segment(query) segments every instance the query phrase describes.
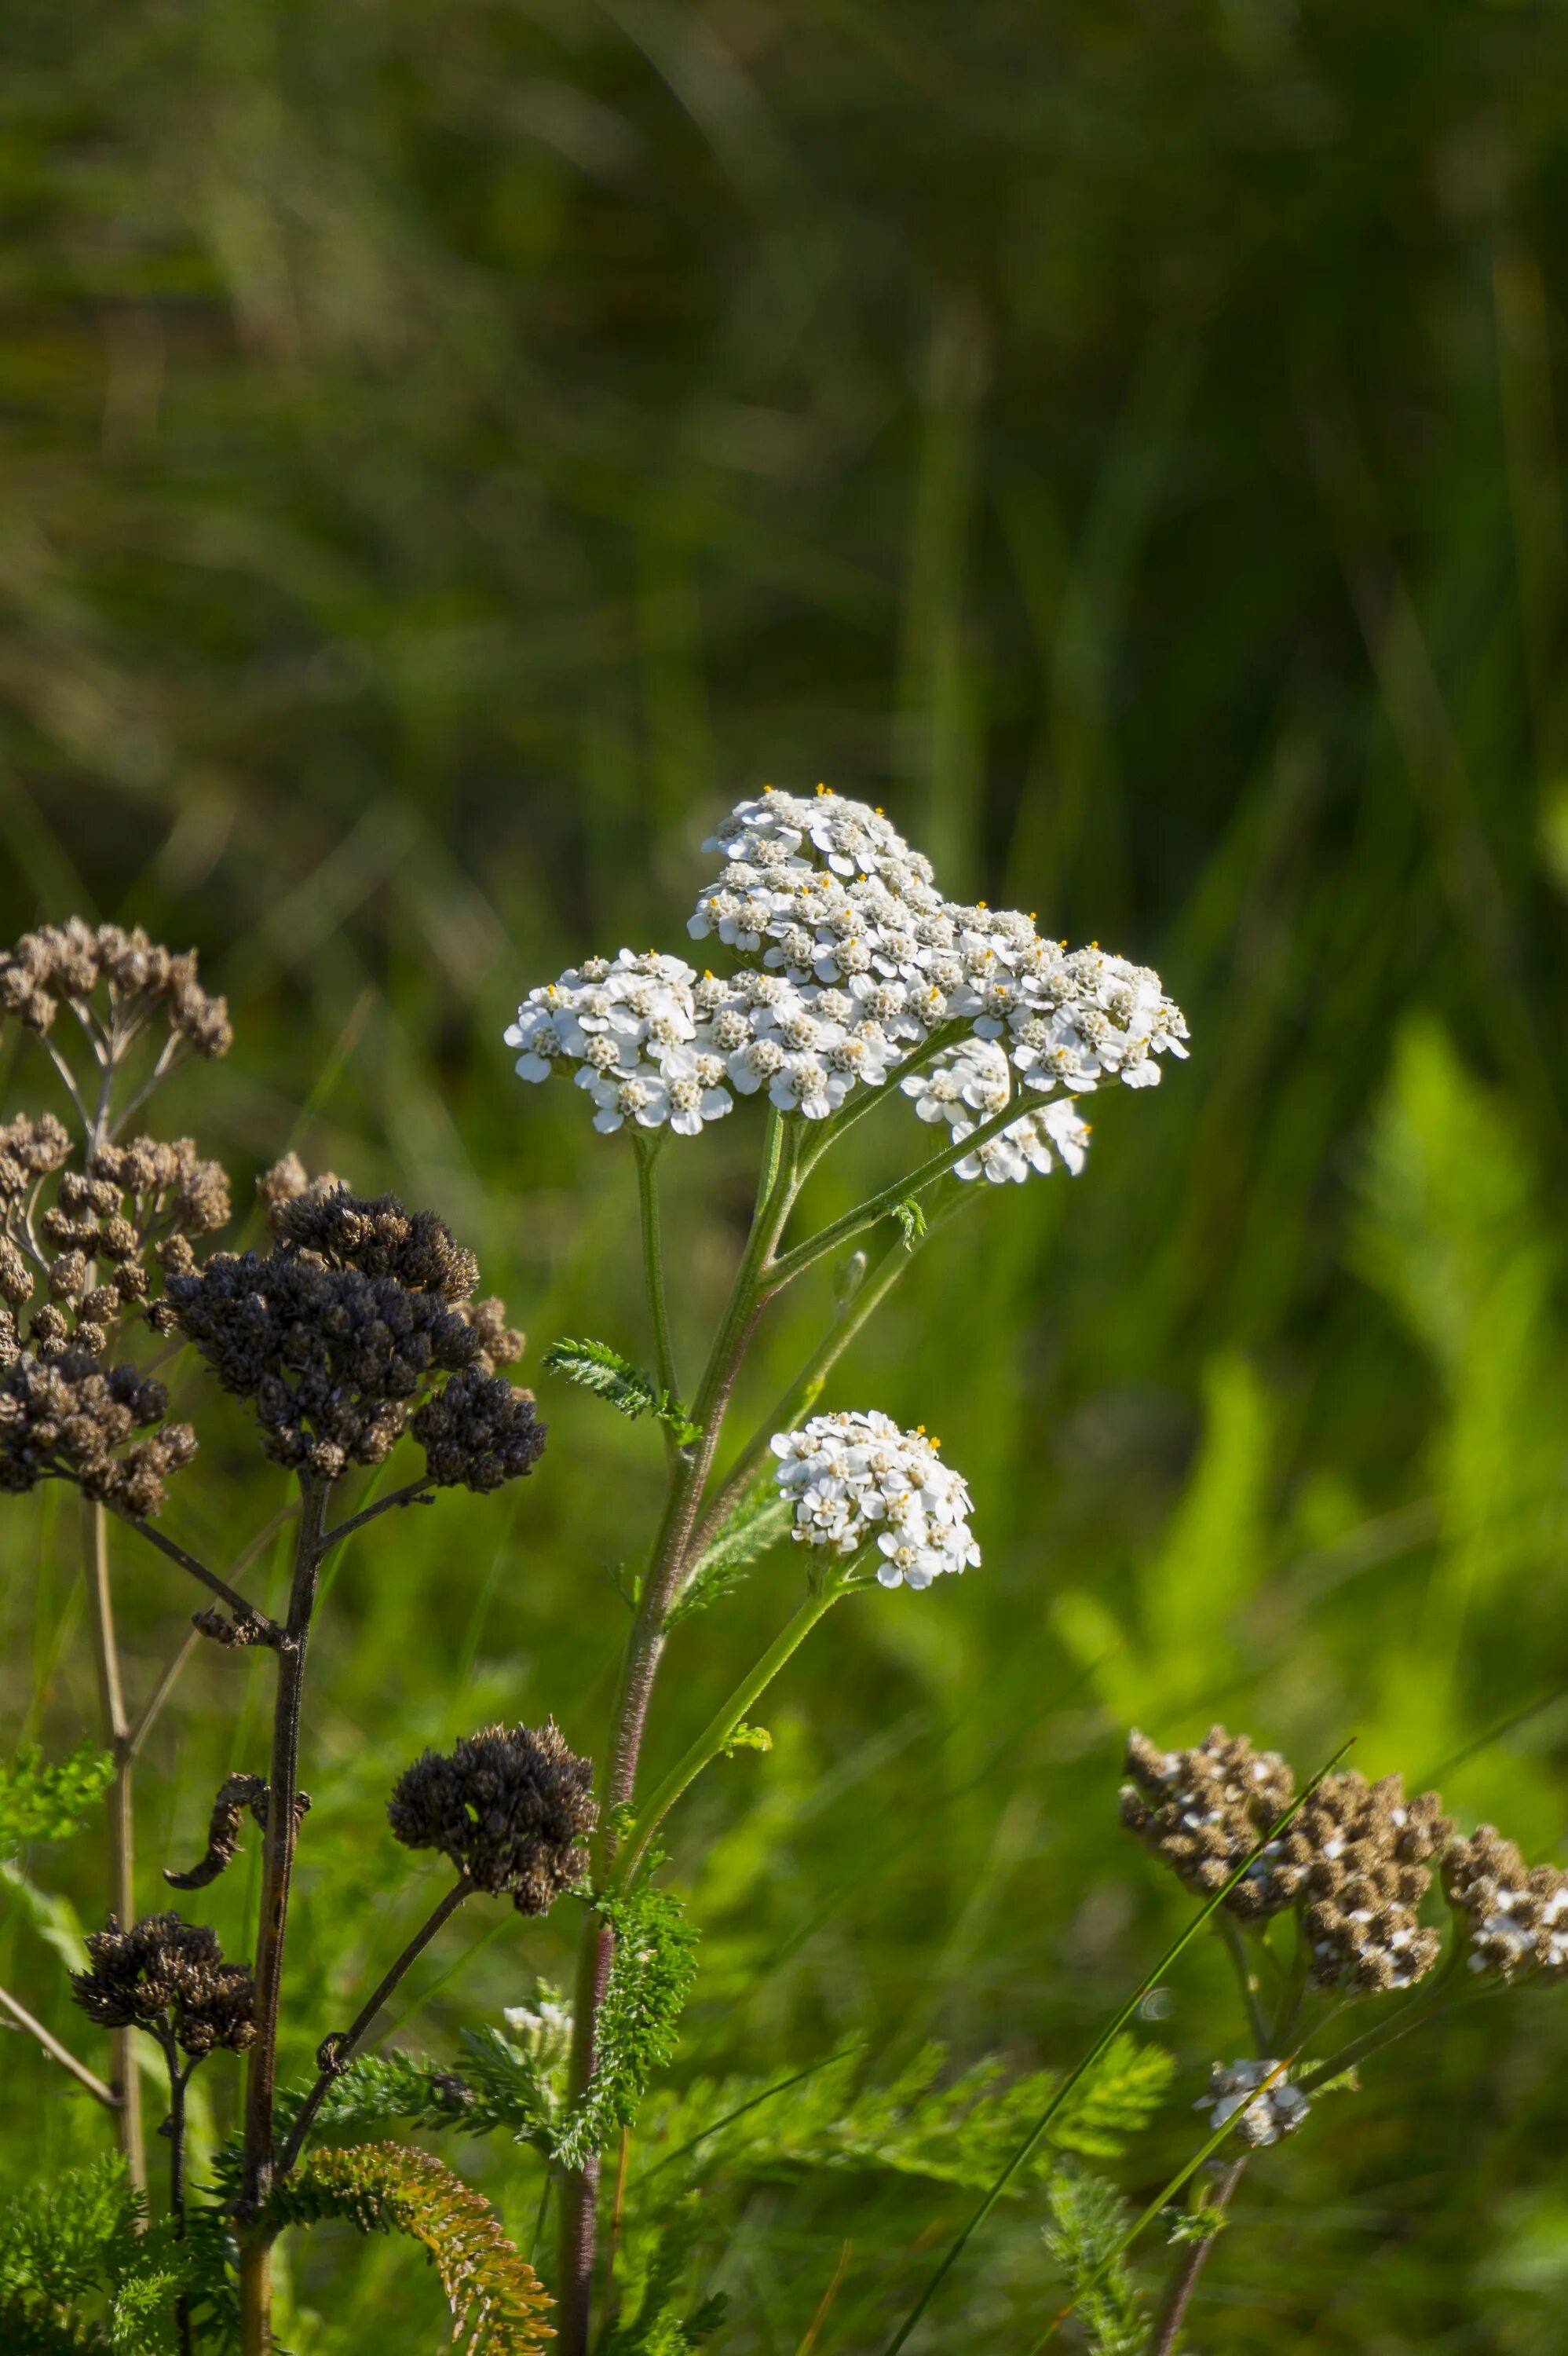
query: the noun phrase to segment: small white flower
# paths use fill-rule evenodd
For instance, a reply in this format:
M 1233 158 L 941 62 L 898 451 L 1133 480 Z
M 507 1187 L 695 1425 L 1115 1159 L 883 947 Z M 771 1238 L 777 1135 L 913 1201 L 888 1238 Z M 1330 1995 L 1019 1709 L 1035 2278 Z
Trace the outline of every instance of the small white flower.
M 1208 2114 L 1213 2128 L 1232 2121 L 1242 2141 L 1253 2147 L 1268 2146 L 1298 2129 L 1307 2115 L 1310 2104 L 1282 2072 L 1264 2093 L 1264 2083 L 1281 2067 L 1276 2060 L 1261 2059 L 1211 2065 L 1210 2089 L 1192 2107 Z
M 777 1484 L 794 1502 L 796 1541 L 850 1556 L 875 1540 L 880 1557 L 876 1577 L 884 1586 L 928 1587 L 937 1576 L 979 1563 L 980 1556 L 968 1525 L 971 1504 L 966 1483 L 941 1461 L 937 1444 L 921 1431 L 904 1432 L 885 1415 L 874 1411 L 816 1417 L 797 1431 L 773 1437 Z
M 603 1133 L 613 1133 L 629 1119 L 644 1129 L 661 1127 L 670 1113 L 669 1093 L 662 1077 L 653 1067 L 643 1067 L 625 1074 L 614 1073 L 595 1080 L 589 1090 L 598 1108 L 592 1125 Z

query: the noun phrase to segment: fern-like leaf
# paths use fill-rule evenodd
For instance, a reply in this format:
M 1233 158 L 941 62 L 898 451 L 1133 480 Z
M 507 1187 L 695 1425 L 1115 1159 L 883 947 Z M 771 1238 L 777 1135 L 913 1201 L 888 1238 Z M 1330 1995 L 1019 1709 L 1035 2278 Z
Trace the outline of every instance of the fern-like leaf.
M 942 2045 L 926 2045 L 890 2083 L 855 2086 L 861 2059 L 853 2050 L 776 2089 L 744 2080 L 699 2081 L 651 2107 L 640 2130 L 645 2160 L 652 2167 L 689 2152 L 692 2175 L 779 2177 L 807 2170 L 889 2172 L 969 2189 L 985 2189 L 1043 2108 L 1056 2082 L 1050 2072 L 1009 2078 L 999 2061 L 984 2060 L 954 2076 Z M 1051 2171 L 1061 2150 L 1110 2158 L 1142 2126 L 1164 2095 L 1173 2067 L 1164 2051 L 1123 2036 L 1054 2121 L 1048 2139 L 1014 2181 L 1020 2195 Z
M 540 2356 L 551 2333 L 544 2319 L 551 2303 L 533 2270 L 505 2233 L 489 2202 L 431 2155 L 407 2146 L 379 2143 L 315 2152 L 273 2193 L 266 2213 L 269 2223 L 281 2227 L 343 2219 L 363 2232 L 400 2233 L 422 2244 L 436 2268 L 454 2321 L 453 2339 L 464 2343 L 467 2356 Z
M 690 1570 L 683 1592 L 666 1618 L 669 1629 L 728 1597 L 742 1581 L 752 1567 L 782 1541 L 793 1520 L 794 1502 L 770 1481 L 746 1494 Z
M 690 1421 L 679 1401 L 612 1345 L 594 1339 L 566 1337 L 548 1346 L 542 1356 L 543 1366 L 600 1397 L 631 1421 L 649 1413 L 669 1429 L 678 1446 L 685 1447 L 699 1436 L 699 1427 Z
M 596 2030 L 596 2055 L 593 2077 L 554 2136 L 554 2156 L 560 2166 L 574 2169 L 603 2147 L 614 2131 L 634 2122 L 652 2074 L 671 2060 L 679 2019 L 695 1979 L 697 1934 L 684 1921 L 680 1901 L 670 1893 L 645 1887 L 630 1894 L 603 1900 L 600 1909 L 614 1935 L 614 1948 Z
M 1146 2299 L 1134 2284 L 1124 2259 L 1117 2258 L 1095 2282 L 1094 2276 L 1125 2238 L 1131 2220 L 1130 2209 L 1112 2186 L 1077 2168 L 1062 2167 L 1051 2180 L 1047 2192 L 1055 2223 L 1045 2234 L 1046 2244 L 1075 2296 L 1083 2296 L 1078 2313 L 1090 2356 L 1141 2356 L 1151 2329 Z
M 728 2304 L 720 2294 L 686 2312 L 680 2285 L 701 2227 L 701 2202 L 693 2198 L 680 2201 L 650 2239 L 646 2256 L 639 2263 L 635 2250 L 627 2271 L 632 2282 L 622 2310 L 603 2338 L 600 2356 L 690 2356 L 721 2322 Z
M 56 1765 L 47 1765 L 37 1746 L 23 1748 L 8 1764 L 0 1762 L 0 1857 L 10 1857 L 29 1842 L 67 1838 L 81 1828 L 82 1820 L 102 1794 L 113 1773 L 113 1759 L 90 1741 Z

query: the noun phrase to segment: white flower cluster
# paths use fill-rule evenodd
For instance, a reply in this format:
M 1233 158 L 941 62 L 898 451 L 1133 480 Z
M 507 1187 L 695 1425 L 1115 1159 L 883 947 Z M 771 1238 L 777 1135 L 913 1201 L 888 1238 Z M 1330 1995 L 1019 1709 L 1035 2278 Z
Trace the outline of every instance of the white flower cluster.
M 794 1504 L 795 1541 L 848 1556 L 874 1542 L 882 1558 L 876 1573 L 881 1585 L 924 1589 L 941 1573 L 960 1571 L 981 1559 L 967 1522 L 972 1507 L 966 1483 L 940 1460 L 939 1444 L 921 1430 L 907 1433 L 883 1413 L 847 1411 L 814 1418 L 798 1430 L 773 1438 L 778 1487 Z
M 558 2001 L 542 1988 L 537 2007 L 507 2007 L 501 2015 L 514 2037 L 541 2072 L 547 2073 L 563 2065 L 569 2060 L 574 2019 L 570 2005 Z
M 1309 2101 L 1281 2074 L 1264 2093 L 1264 2084 L 1280 2066 L 1277 2061 L 1262 2059 L 1211 2065 L 1210 2088 L 1193 2107 L 1208 2114 L 1214 2129 L 1232 2120 L 1241 2141 L 1254 2147 L 1270 2145 L 1298 2129 L 1309 2112 Z
M 1160 1055 L 1185 1055 L 1186 1024 L 1152 972 L 1092 948 L 1073 952 L 1040 936 L 1031 916 L 945 901 L 926 862 L 879 811 L 821 789 L 810 799 L 772 790 L 741 802 L 704 848 L 724 855 L 720 876 L 701 893 L 688 928 L 694 939 L 715 939 L 744 964 L 732 978 L 699 977 L 678 958 L 653 955 L 590 960 L 530 995 L 507 1034 L 525 1079 L 569 1069 L 594 1100 L 596 1127 L 610 1131 L 627 1122 L 693 1134 L 731 1109 L 735 1093 L 765 1092 L 779 1109 L 821 1119 L 837 1109 L 856 1085 L 880 1086 L 942 1026 L 965 1024 L 970 1035 L 909 1076 L 909 1091 L 927 1120 L 959 1106 L 948 1125 L 959 1138 L 1021 1091 L 1028 1099 L 1063 1092 L 1062 1108 L 1021 1105 L 1019 1121 L 960 1162 L 958 1175 L 1002 1180 L 1082 1163 L 1088 1129 L 1064 1104 L 1110 1079 L 1138 1088 L 1158 1081 Z

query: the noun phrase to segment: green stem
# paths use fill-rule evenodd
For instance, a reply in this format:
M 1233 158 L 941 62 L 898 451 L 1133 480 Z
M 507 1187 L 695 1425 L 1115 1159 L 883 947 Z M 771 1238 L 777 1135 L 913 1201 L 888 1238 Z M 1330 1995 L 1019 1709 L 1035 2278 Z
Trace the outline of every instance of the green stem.
M 917 1166 L 906 1178 L 893 1183 L 775 1260 L 769 1272 L 769 1293 L 776 1293 L 840 1245 L 873 1226 L 901 1203 L 914 1198 L 986 1141 L 1022 1118 L 1031 1108 L 1014 1101 Z
M 84 1497 L 81 1501 L 81 1522 L 87 1595 L 100 1700 L 102 1739 L 114 1762 L 107 1796 L 110 1911 L 127 1930 L 136 1920 L 134 1861 L 134 1748 L 124 1695 L 111 1586 L 105 1506 Z M 145 2194 L 147 2179 L 141 2086 L 133 2029 L 111 2031 L 112 2077 L 118 2100 L 116 2122 L 120 2145 L 132 2189 Z
M 887 1083 L 880 1087 L 857 1087 L 844 1108 L 826 1120 L 813 1125 L 813 1133 L 802 1147 L 799 1173 L 803 1181 L 851 1128 L 896 1091 L 900 1081 L 934 1061 L 944 1051 L 968 1035 L 971 1027 L 967 1021 L 959 1020 L 941 1025 L 891 1070 Z
M 1190 2243 L 1178 2258 L 1171 2274 L 1149 2343 L 1148 2356 L 1172 2356 L 1196 2282 L 1218 2238 L 1219 2223 L 1239 2184 L 1250 2155 L 1244 2153 L 1232 2162 L 1204 2204 L 1215 2221 L 1214 2228 Z
M 671 1455 L 669 1487 L 625 1650 L 614 1718 L 606 1812 L 632 1797 L 652 1688 L 665 1639 L 665 1624 L 690 1558 L 693 1528 L 739 1366 L 770 1290 L 763 1278 L 796 1197 L 800 1122 L 770 1110 L 752 1223 L 691 1413 L 699 1436 Z M 586 2356 L 594 2256 L 598 2166 L 593 2160 L 562 2179 L 558 2233 L 559 2356 Z M 579 1952 L 569 2093 L 573 2101 L 585 2091 L 594 2069 L 596 2022 L 608 1976 L 612 1935 L 598 1913 L 588 1912 Z M 594 1878 L 603 1881 L 613 1859 L 613 1840 L 605 1830 L 595 1844 Z
M 633 1140 L 637 1177 L 644 1270 L 655 1348 L 657 1377 L 661 1389 L 672 1398 L 679 1398 L 678 1384 L 669 1324 L 656 1183 L 656 1163 L 663 1131 L 651 1138 L 636 1132 Z M 667 1443 L 673 1449 L 674 1436 L 667 1430 Z
M 1222 1910 L 1217 1920 L 1221 1937 L 1235 1968 L 1247 2015 L 1255 2052 L 1262 2059 L 1271 2058 L 1273 2050 L 1269 2042 L 1269 2031 L 1263 2014 L 1257 1980 L 1240 1925 L 1227 1911 Z
M 786 1625 L 641 1807 L 616 1860 L 615 1886 L 626 1887 L 635 1876 L 663 1818 L 706 1766 L 723 1751 L 748 1711 L 811 1632 L 852 1585 L 850 1571 L 830 1574 L 810 1592 Z
M 690 1547 L 694 1558 L 702 1553 L 766 1462 L 773 1436 L 792 1430 L 811 1412 L 829 1373 L 891 1291 L 924 1242 L 965 1203 L 979 1198 L 980 1186 L 955 1181 L 952 1194 L 929 1215 L 924 1235 L 893 1240 L 868 1275 L 843 1314 L 837 1319 L 785 1391 L 757 1427 L 703 1515 Z

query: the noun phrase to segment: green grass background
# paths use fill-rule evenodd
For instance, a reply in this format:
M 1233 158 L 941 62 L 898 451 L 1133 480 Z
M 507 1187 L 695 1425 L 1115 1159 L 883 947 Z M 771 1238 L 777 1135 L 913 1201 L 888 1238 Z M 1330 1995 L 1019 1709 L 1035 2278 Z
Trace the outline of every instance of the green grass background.
M 936 857 L 943 880 L 1157 964 L 1193 1020 L 1194 1058 L 1151 1098 L 1100 1099 L 1091 1169 L 989 1199 L 945 1237 L 841 1371 L 830 1397 L 930 1423 L 974 1484 L 986 1567 L 952 1589 L 843 1611 L 769 1702 L 776 1749 L 723 1769 L 679 1820 L 675 1866 L 705 1926 L 705 1969 L 680 2065 L 783 2071 L 858 2030 L 890 2068 L 929 2034 L 1024 2064 L 1069 2059 L 1180 1919 L 1180 1901 L 1113 1826 L 1124 1726 L 1189 1740 L 1218 1714 L 1313 1764 L 1351 1732 L 1368 1771 L 1435 1772 L 1462 1819 L 1495 1818 L 1537 1858 L 1564 1855 L 1563 1023 L 1568 761 L 1561 479 L 1568 17 L 1543 0 L 339 0 L 14 1 L 0 36 L 0 937 L 77 908 L 198 943 L 240 1033 L 229 1063 L 184 1076 L 158 1108 L 248 1178 L 283 1147 L 446 1214 L 533 1338 L 587 1329 L 642 1350 L 627 1153 L 592 1136 L 576 1095 L 516 1084 L 498 1035 L 520 991 L 592 947 L 681 945 L 710 819 L 763 780 L 865 794 Z M 339 1567 L 313 1676 L 291 2016 L 297 2065 L 432 1896 L 384 1832 L 384 1794 L 406 1759 L 492 1715 L 556 1716 L 579 1747 L 599 1748 L 624 1615 L 606 1568 L 635 1558 L 658 1492 L 656 1440 L 543 1385 L 553 1437 L 536 1480 L 377 1529 Z M 1397 2050 L 1252 2175 L 1195 2314 L 1204 2351 L 1557 2351 L 1568 2284 L 1568 1994 L 1542 1991 Z M 852 2238 L 821 2349 L 869 2351 L 966 2204 L 939 2186 L 866 2180 L 761 2190 L 722 2221 L 732 2350 L 788 2356 Z M 6 1731 L 66 1746 L 95 1721 L 69 1500 L 6 1505 L 0 1698 Z M 265 1664 L 204 1655 L 183 1681 L 143 1775 L 143 1905 L 196 1852 L 215 1782 L 261 1757 Z M 290 2344 L 309 2356 L 440 2345 L 437 2291 L 407 2248 L 324 2235 L 298 2252 Z M 745 1219 L 757 1128 L 746 1111 L 666 1159 L 680 1345 L 692 1361 Z M 929 2327 L 929 2350 L 1028 2349 L 1060 2299 L 1031 2200 L 997 2216 Z M 566 1965 L 568 1923 L 449 1933 L 398 2035 L 432 2051 Z M 1145 2199 L 1189 2145 L 1207 2060 L 1243 2050 L 1220 1958 L 1187 1958 L 1157 2028 L 1181 2062 L 1173 2099 L 1121 2180 Z M 659 1699 L 652 1751 L 669 1758 L 794 1595 L 787 1559 L 680 1641 Z M 184 1374 L 206 1449 L 168 1523 L 226 1556 L 279 1500 L 238 1419 Z M 0 2055 L 0 2179 L 24 2179 L 95 2147 L 97 2125 L 16 2039 Z M 50 1944 L 68 1921 L 13 1886 L 0 1897 L 0 1976 L 79 2042 Z M 136 1691 L 176 1643 L 190 1599 L 119 1540 L 116 1576 Z M 826 1287 L 767 1327 L 746 1398 L 759 1413 L 829 1311 Z M 531 2161 L 467 2155 L 526 2242 L 538 2189 Z M 37 1887 L 91 1914 L 89 1842 L 28 1860 Z M 915 1131 L 891 1107 L 856 1149 L 863 1178 L 894 1171 Z M 226 1937 L 245 1941 L 246 1865 L 211 1894 Z M 20 1059 L 6 1108 L 47 1093 Z

